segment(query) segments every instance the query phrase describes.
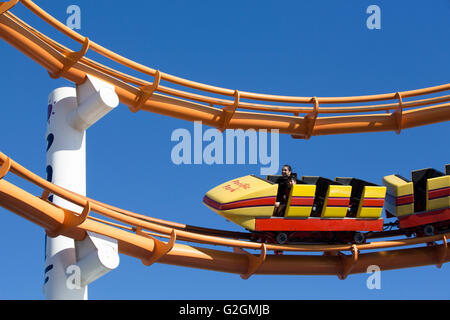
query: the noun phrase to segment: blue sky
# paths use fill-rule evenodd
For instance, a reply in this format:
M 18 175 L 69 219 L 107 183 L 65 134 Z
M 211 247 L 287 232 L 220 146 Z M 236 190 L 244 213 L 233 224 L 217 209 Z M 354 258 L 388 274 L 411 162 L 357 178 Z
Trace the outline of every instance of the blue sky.
M 254 92 L 302 96 L 352 96 L 409 90 L 448 83 L 450 42 L 450 1 L 298 1 L 137 1 L 124 6 L 111 5 L 110 1 L 64 1 L 36 1 L 39 5 L 64 23 L 68 17 L 66 7 L 74 3 L 81 8 L 81 28 L 78 32 L 109 49 L 150 67 L 188 79 L 232 89 Z M 176 222 L 219 229 L 242 231 L 240 227 L 226 221 L 202 205 L 203 195 L 211 188 L 225 181 L 248 174 L 259 174 L 261 165 L 175 165 L 171 160 L 171 150 L 177 144 L 170 139 L 173 130 L 184 128 L 193 133 L 193 123 L 144 112 L 131 113 L 126 106 L 121 105 L 87 131 L 87 193 L 89 197 L 132 211 Z M 254 276 L 244 281 L 237 275 L 159 264 L 146 267 L 138 260 L 122 255 L 119 268 L 89 286 L 89 299 L 449 299 L 449 265 L 438 269 L 434 266 L 381 272 L 381 290 L 369 290 L 366 286 L 367 274 L 351 275 L 343 282 L 335 276 Z M 289 136 L 280 136 L 280 164 L 290 163 L 299 175 L 318 175 L 326 177 L 349 176 L 380 183 L 383 176 L 396 173 L 409 177 L 411 170 L 432 167 L 442 171 L 446 163 L 450 163 L 448 140 L 450 126 L 447 122 L 402 131 L 400 135 L 393 132 L 313 137 L 309 140 L 294 140 Z M 64 79 L 52 80 L 44 69 L 4 42 L 0 41 L 1 75 L 0 79 L 2 132 L 0 150 L 30 170 L 45 178 L 45 137 L 48 94 L 55 88 L 73 85 Z M 2 253 L 0 299 L 43 299 L 42 288 L 44 277 L 44 231 L 39 227 L 1 208 L 1 228 L 0 239 Z M 76 51 L 81 46 L 63 37 L 32 15 L 19 4 L 13 10 L 19 17 Z M 381 7 L 381 30 L 370 30 L 366 27 L 367 7 L 373 3 Z M 9 175 L 7 179 L 35 194 L 41 193 L 33 186 Z M 105 62 L 90 52 L 87 56 Z M 112 63 L 112 67 L 128 71 Z

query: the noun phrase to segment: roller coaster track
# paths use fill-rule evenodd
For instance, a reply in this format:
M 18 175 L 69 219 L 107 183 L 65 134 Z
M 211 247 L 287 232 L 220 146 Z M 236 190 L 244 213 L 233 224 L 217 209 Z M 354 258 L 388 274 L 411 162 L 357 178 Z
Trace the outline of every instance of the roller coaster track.
M 368 266 L 375 264 L 384 270 L 435 264 L 439 266 L 450 260 L 450 252 L 448 242 L 449 233 L 426 237 L 399 240 L 381 241 L 358 245 L 284 245 L 266 244 L 230 239 L 232 237 L 239 238 L 240 234 L 227 233 L 224 231 L 198 228 L 152 218 L 110 206 L 75 193 L 55 185 L 27 170 L 0 152 L 0 179 L 0 205 L 44 228 L 51 235 L 64 235 L 80 241 L 86 236 L 86 230 L 117 239 L 119 252 L 140 259 L 146 266 L 156 262 L 241 274 L 244 279 L 254 273 L 263 274 L 292 274 L 337 275 L 343 279 L 350 273 L 358 273 L 365 272 Z M 31 194 L 4 180 L 8 171 L 44 189 L 40 197 Z M 84 208 L 81 214 L 64 209 L 46 200 L 51 193 Z M 234 248 L 234 253 L 180 244 L 176 241 L 183 241 Z M 310 255 L 266 255 L 269 250 L 301 252 L 323 252 L 324 256 Z M 361 254 L 359 251 L 419 245 L 426 244 L 422 247 Z M 259 258 L 242 249 L 260 250 Z M 157 238 L 169 238 L 167 244 Z M 352 255 L 342 255 L 343 251 L 350 251 Z M 94 212 L 103 218 L 93 216 Z M 435 242 L 444 241 L 440 246 Z
M 129 107 L 132 112 L 143 110 L 191 121 L 202 121 L 203 124 L 221 129 L 277 129 L 282 133 L 289 134 L 297 138 L 307 138 L 318 135 L 365 132 L 394 131 L 399 132 L 403 129 L 450 120 L 450 95 L 410 101 L 403 101 L 408 98 L 437 93 L 449 90 L 450 84 L 415 90 L 383 94 L 351 97 L 300 97 L 260 94 L 216 87 L 184 79 L 152 69 L 132 61 L 106 49 L 62 24 L 31 1 L 19 1 L 39 17 L 64 34 L 83 45 L 81 50 L 76 52 L 65 47 L 34 29 L 9 12 L 5 12 L 0 17 L 0 37 L 47 69 L 53 77 L 61 76 L 77 84 L 83 83 L 87 73 L 99 78 L 114 85 L 121 102 Z M 119 64 L 154 78 L 152 83 L 120 72 L 85 57 L 89 49 Z M 208 93 L 232 98 L 233 99 L 220 98 L 178 90 L 162 85 L 162 81 Z M 322 106 L 328 104 L 358 104 L 384 100 L 395 100 L 394 103 L 371 105 L 328 107 Z M 275 103 L 304 104 L 299 106 L 270 105 L 257 103 L 259 100 Z M 18 2 L 14 0 L 4 4 L 4 10 L 8 8 L 6 4 Z
M 142 110 L 191 121 L 199 121 L 222 130 L 229 128 L 278 130 L 282 133 L 305 139 L 319 135 L 365 132 L 394 131 L 450 120 L 450 95 L 411 101 L 403 101 L 407 98 L 439 93 L 450 90 L 450 84 L 415 90 L 375 95 L 348 97 L 295 97 L 259 94 L 215 87 L 179 78 L 144 66 L 113 53 L 66 27 L 29 0 L 20 2 L 39 17 L 72 39 L 82 44 L 82 49 L 78 52 L 70 50 L 31 27 L 8 11 L 19 1 L 13 0 L 0 4 L 0 37 L 44 67 L 53 78 L 63 77 L 77 84 L 84 83 L 87 73 L 114 85 L 121 102 L 135 112 Z M 435 264 L 439 267 L 450 260 L 448 245 L 449 233 L 417 238 L 373 242 L 357 245 L 319 245 L 315 244 L 293 245 L 264 244 L 248 241 L 248 234 L 190 226 L 149 217 L 111 206 L 58 187 L 24 168 L 0 152 L 0 205 L 42 227 L 52 236 L 60 234 L 82 241 L 88 230 L 116 239 L 120 253 L 140 259 L 147 266 L 154 262 L 240 274 L 245 280 L 253 274 L 285 274 L 336 275 L 343 279 L 353 273 L 364 273 L 369 265 L 377 265 L 383 270 L 413 267 Z M 85 57 L 89 48 L 115 62 L 154 78 L 152 83 L 120 72 Z M 3 179 L 9 173 L 14 174 L 43 189 L 42 196 L 33 195 Z M 50 192 L 81 207 L 81 214 L 60 207 L 47 200 Z M 229 98 L 220 98 L 183 91 L 160 85 L 162 81 Z M 393 103 L 374 105 L 323 107 L 324 104 L 360 104 L 386 100 L 397 100 Z M 226 247 L 228 251 L 181 244 L 180 241 Z M 256 101 L 295 104 L 291 106 L 261 104 Z M 286 255 L 268 255 L 269 250 L 286 251 Z M 312 251 L 324 255 L 310 255 Z M 335 114 L 326 117 L 318 114 Z M 297 106 L 302 103 L 311 106 Z

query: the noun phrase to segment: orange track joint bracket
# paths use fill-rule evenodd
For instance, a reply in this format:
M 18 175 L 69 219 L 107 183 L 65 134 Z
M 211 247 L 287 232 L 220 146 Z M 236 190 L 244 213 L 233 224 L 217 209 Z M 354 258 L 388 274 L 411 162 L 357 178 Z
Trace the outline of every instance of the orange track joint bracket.
M 57 229 L 49 231 L 49 230 L 46 231 L 47 235 L 54 238 L 75 227 L 82 224 L 87 218 L 91 210 L 91 206 L 90 201 L 87 201 L 84 208 L 83 209 L 82 213 L 80 215 L 76 215 L 72 212 L 68 210 L 64 209 L 64 220 L 63 222 Z
M 445 235 L 444 234 L 442 241 L 443 239 L 443 243 L 441 246 L 437 246 L 436 248 L 437 252 L 437 265 L 436 263 L 437 268 L 441 268 L 443 264 L 446 260 L 446 257 L 449 251 L 448 246 L 447 239 Z
M 358 260 L 359 253 L 359 249 L 357 249 L 356 245 L 352 245 L 352 246 L 351 250 L 352 254 L 351 256 L 343 255 L 344 254 L 339 255 L 339 256 L 341 260 L 342 267 L 342 271 L 338 274 L 338 278 L 341 280 L 345 280 L 352 270 Z
M 169 241 L 166 243 L 155 238 L 147 234 L 143 233 L 141 227 L 136 227 L 136 234 L 144 236 L 153 240 L 154 242 L 154 248 L 152 254 L 148 257 L 142 259 L 142 263 L 146 266 L 150 266 L 168 253 L 174 247 L 176 239 L 176 234 L 175 230 L 172 230 Z
M 11 160 L 8 156 L 5 161 L 1 167 L 0 168 L 0 179 L 3 179 L 9 171 L 11 167 Z
M 48 189 L 44 189 L 40 197 L 43 200 L 48 200 L 48 199 L 50 195 L 50 191 Z
M 240 275 L 242 279 L 246 280 L 257 271 L 257 269 L 264 263 L 267 254 L 266 245 L 263 243 L 261 247 L 261 252 L 258 258 L 257 256 L 256 256 L 240 248 L 234 248 L 234 253 L 244 254 L 247 256 L 248 260 L 248 265 L 247 272 L 244 274 Z
M 218 129 L 222 132 L 227 129 L 228 126 L 239 105 L 240 98 L 240 94 L 238 90 L 234 90 L 234 102 L 232 106 L 227 106 L 222 109 L 221 123 Z
M 134 105 L 130 105 L 129 108 L 131 112 L 135 113 L 141 109 L 143 104 L 149 99 L 158 88 L 161 80 L 161 74 L 159 70 L 156 70 L 154 82 L 152 84 L 139 87 L 138 90 L 139 90 L 137 95 L 136 96 Z
M 63 54 L 64 56 L 63 65 L 62 69 L 55 73 L 51 73 L 49 72 L 50 77 L 54 79 L 58 79 L 60 77 L 79 61 L 87 52 L 89 48 L 90 44 L 89 38 L 87 37 L 86 36 L 82 47 L 80 51 L 74 52 L 65 53 Z
M 0 15 L 1 15 L 8 11 L 16 5 L 19 1 L 20 0 L 12 0 L 5 2 L 1 2 L 0 5 Z
M 400 134 L 403 127 L 403 102 L 402 97 L 400 92 L 397 92 L 395 96 L 399 101 L 398 106 L 394 112 L 392 113 L 393 121 L 395 122 L 396 128 L 396 133 L 399 134 Z
M 319 101 L 317 97 L 313 97 L 312 96 L 311 101 L 313 104 L 313 111 L 305 115 L 303 119 L 304 129 L 305 127 L 305 132 L 303 133 L 296 134 L 292 135 L 292 138 L 297 139 L 303 139 L 307 140 L 312 136 L 314 129 L 315 124 L 319 113 Z

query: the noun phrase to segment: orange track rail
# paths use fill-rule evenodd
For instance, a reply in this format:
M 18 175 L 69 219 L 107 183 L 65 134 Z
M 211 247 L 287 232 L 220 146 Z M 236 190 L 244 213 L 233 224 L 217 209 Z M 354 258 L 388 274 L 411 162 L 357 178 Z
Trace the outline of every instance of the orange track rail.
M 399 132 L 403 129 L 450 120 L 450 95 L 446 95 L 411 101 L 402 101 L 406 98 L 439 93 L 450 89 L 450 84 L 402 92 L 353 97 L 295 97 L 259 94 L 215 87 L 187 80 L 146 67 L 116 54 L 69 29 L 30 1 L 24 0 L 20 2 L 41 18 L 60 31 L 83 45 L 80 51 L 74 52 L 34 29 L 7 11 L 17 4 L 19 0 L 13 0 L 0 5 L 0 37 L 44 67 L 52 77 L 63 77 L 77 84 L 84 83 L 87 73 L 114 85 L 121 102 L 127 105 L 134 112 L 143 110 L 191 121 L 201 120 L 204 124 L 223 130 L 227 128 L 256 129 L 277 129 L 282 133 L 290 134 L 297 138 L 308 138 L 314 135 L 385 131 L 393 130 Z M 107 205 L 74 193 L 52 184 L 22 167 L 4 155 L 0 153 L 0 205 L 44 228 L 51 235 L 62 234 L 80 240 L 84 238 L 88 230 L 117 239 L 119 244 L 119 252 L 141 259 L 146 266 L 155 262 L 241 274 L 245 279 L 254 274 L 289 274 L 334 275 L 344 278 L 349 274 L 366 272 L 368 265 L 376 264 L 383 270 L 412 267 L 435 264 L 439 266 L 450 260 L 447 240 L 450 234 L 420 238 L 375 242 L 359 245 L 273 245 L 250 242 L 205 234 L 206 229 L 191 227 L 192 233 L 187 226 L 144 216 Z M 85 57 L 89 49 L 125 66 L 154 77 L 153 83 L 120 72 Z M 35 196 L 2 179 L 9 171 L 44 189 L 41 197 Z M 81 214 L 68 211 L 45 200 L 50 192 L 76 204 L 83 208 Z M 226 97 L 220 98 L 183 91 L 160 85 L 162 81 Z M 199 243 L 232 247 L 234 252 L 216 250 L 179 244 L 179 240 Z M 324 107 L 323 104 L 338 104 L 363 103 L 396 99 L 396 102 L 376 105 Z M 282 256 L 267 255 L 267 250 L 280 250 L 292 252 L 323 252 L 323 255 L 289 254 Z M 360 251 L 415 246 L 421 243 L 422 247 L 381 251 L 362 254 Z M 256 103 L 260 101 L 296 104 L 292 106 L 284 106 Z M 242 249 L 259 250 L 259 255 L 250 254 Z M 319 114 L 338 114 L 320 118 Z M 93 211 L 105 218 L 93 217 Z M 157 238 L 169 238 L 167 243 Z M 297 104 L 308 104 L 313 106 L 298 106 Z M 215 230 L 219 234 L 228 232 Z M 344 255 L 345 250 L 351 253 Z
M 399 132 L 403 129 L 450 120 L 450 95 L 409 101 L 402 101 L 408 98 L 437 93 L 450 90 L 450 83 L 428 88 L 384 94 L 349 97 L 300 97 L 260 94 L 212 86 L 180 78 L 142 65 L 116 54 L 68 28 L 29 0 L 19 1 L 42 19 L 67 36 L 83 45 L 80 51 L 74 52 L 49 38 L 8 12 L 0 16 L 0 37 L 27 55 L 48 70 L 53 77 L 61 76 L 78 84 L 82 83 L 88 73 L 114 85 L 121 101 L 133 111 L 144 110 L 190 121 L 202 121 L 203 124 L 221 129 L 278 129 L 281 133 L 290 134 L 297 138 L 307 138 L 318 135 L 366 132 L 393 131 Z M 94 51 L 115 62 L 154 78 L 153 83 L 122 73 L 85 57 L 89 49 Z M 161 80 L 191 89 L 203 91 L 204 94 L 195 94 L 161 85 Z M 323 106 L 329 104 L 357 104 L 395 99 L 395 102 L 373 105 L 329 107 Z M 280 103 L 301 104 L 292 106 L 275 105 L 256 103 L 259 101 Z M 225 99 L 209 96 L 205 94 L 222 95 Z M 328 116 L 318 116 L 324 114 Z
M 287 274 L 336 275 L 344 279 L 348 274 L 366 272 L 368 265 L 376 264 L 383 270 L 421 266 L 434 264 L 440 266 L 444 263 L 450 261 L 450 252 L 448 248 L 448 239 L 450 233 L 428 237 L 386 241 L 380 241 L 358 245 L 284 245 L 264 244 L 232 239 L 180 230 L 181 225 L 166 221 L 149 218 L 141 215 L 109 206 L 59 187 L 34 174 L 13 161 L 5 155 L 0 153 L 0 179 L 10 172 L 44 189 L 41 197 L 35 196 L 15 186 L 4 179 L 0 180 L 0 205 L 44 228 L 51 235 L 61 234 L 81 241 L 89 230 L 118 240 L 119 252 L 140 259 L 147 265 L 156 262 L 241 274 L 243 278 L 247 278 L 252 274 Z M 50 192 L 84 208 L 81 214 L 61 208 L 45 200 Z M 176 241 L 186 241 L 234 248 L 234 252 L 222 251 L 180 244 Z M 292 252 L 323 252 L 324 256 L 297 254 L 280 256 L 268 255 L 267 250 L 280 250 Z M 412 246 L 424 244 L 424 247 L 366 253 L 361 255 L 360 251 Z M 250 254 L 241 249 L 249 249 L 261 251 L 259 255 Z M 167 243 L 157 239 L 161 237 L 170 238 Z M 105 218 L 92 217 L 93 211 Z M 349 256 L 341 253 L 345 251 L 350 251 Z M 440 239 L 443 244 L 436 244 Z

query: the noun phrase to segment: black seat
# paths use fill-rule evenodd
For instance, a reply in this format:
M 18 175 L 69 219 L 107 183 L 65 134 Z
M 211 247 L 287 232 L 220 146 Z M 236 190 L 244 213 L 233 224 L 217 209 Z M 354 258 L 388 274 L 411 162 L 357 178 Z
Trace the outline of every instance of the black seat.
M 342 185 L 342 183 L 322 177 L 316 176 L 302 176 L 301 181 L 307 184 L 316 184 L 316 189 L 313 207 L 312 208 L 311 217 L 320 217 L 323 207 L 328 189 L 330 185 Z
M 278 183 L 278 182 L 282 176 L 280 175 L 268 175 L 266 176 L 266 180 L 267 180 L 273 183 Z
M 401 179 L 406 182 L 410 182 L 412 181 L 398 174 L 395 174 L 393 175 Z
M 284 179 L 282 175 L 267 175 L 266 178 L 266 180 L 272 183 L 276 183 L 276 184 L 280 183 Z M 297 184 L 304 184 L 306 183 L 298 179 L 296 180 Z
M 423 169 L 412 171 L 411 175 L 413 184 L 414 194 L 414 212 L 421 212 L 426 210 L 427 186 L 427 180 L 433 178 L 445 175 L 441 172 L 432 168 Z
M 343 184 L 352 186 L 352 189 L 350 199 L 350 205 L 349 203 L 350 209 L 348 213 L 347 212 L 347 217 L 356 217 L 359 206 L 361 199 L 362 194 L 365 186 L 378 186 L 378 185 L 370 182 L 355 178 L 343 178 L 337 177 L 335 180 Z
M 450 175 L 450 164 L 446 164 L 448 165 L 445 165 L 445 173 L 446 175 Z

